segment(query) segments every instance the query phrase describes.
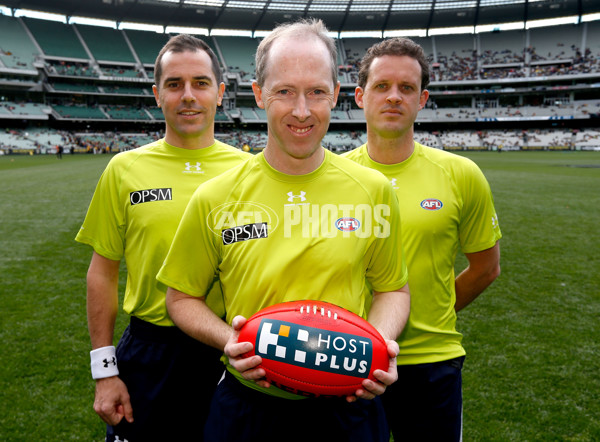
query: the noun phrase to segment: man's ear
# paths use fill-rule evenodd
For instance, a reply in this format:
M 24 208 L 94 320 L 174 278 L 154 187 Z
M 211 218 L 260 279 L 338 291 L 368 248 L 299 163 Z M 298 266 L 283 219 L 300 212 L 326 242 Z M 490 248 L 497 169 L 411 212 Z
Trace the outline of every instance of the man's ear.
M 153 85 L 152 88 L 153 93 L 155 97 L 156 102 L 158 107 L 160 107 L 160 103 L 158 87 L 155 85 Z
M 334 88 L 334 98 L 333 102 L 332 109 L 335 108 L 338 99 L 341 86 L 341 84 L 338 80 Z
M 264 102 L 262 96 L 262 90 L 261 88 L 256 81 L 252 81 L 252 89 L 254 93 L 255 99 L 256 102 L 259 108 L 264 109 Z
M 218 89 L 218 93 L 217 104 L 219 107 L 222 103 L 222 100 L 224 95 L 225 89 L 225 85 L 222 81 L 219 85 Z
M 355 102 L 362 110 L 364 101 L 363 103 L 364 90 L 359 86 L 358 85 L 355 89 Z
M 423 109 L 425 106 L 428 100 L 429 95 L 429 91 L 426 89 L 425 89 L 421 92 L 420 101 L 419 99 L 420 105 L 420 106 L 419 110 Z

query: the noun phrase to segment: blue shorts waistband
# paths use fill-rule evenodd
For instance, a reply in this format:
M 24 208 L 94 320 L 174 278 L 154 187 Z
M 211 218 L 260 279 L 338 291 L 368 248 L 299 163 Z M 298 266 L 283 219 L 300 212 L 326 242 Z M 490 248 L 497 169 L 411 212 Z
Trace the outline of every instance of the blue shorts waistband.
M 132 315 L 130 319 L 129 330 L 132 336 L 143 339 L 160 342 L 168 342 L 173 340 L 188 339 L 193 339 L 180 330 L 177 326 L 159 326 L 143 320 Z

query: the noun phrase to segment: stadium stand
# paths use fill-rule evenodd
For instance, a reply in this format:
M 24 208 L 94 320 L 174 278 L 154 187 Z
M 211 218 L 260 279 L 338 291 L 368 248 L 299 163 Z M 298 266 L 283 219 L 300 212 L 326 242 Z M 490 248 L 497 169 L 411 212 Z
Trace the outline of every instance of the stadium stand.
M 150 114 L 154 120 L 164 121 L 164 116 L 161 109 L 156 107 L 150 107 L 146 109 Z
M 589 129 L 581 131 L 577 131 L 575 142 L 575 145 L 583 150 L 600 150 L 600 130 L 596 129 Z
M 563 25 L 550 28 L 534 28 L 530 30 L 530 43 L 529 47 L 532 62 L 543 61 L 571 60 L 575 58 L 580 51 L 580 47 L 582 39 L 581 28 L 571 25 Z M 560 40 L 556 38 L 556 34 L 560 35 Z
M 98 107 L 93 107 L 77 105 L 65 105 L 53 104 L 52 109 L 56 112 L 55 116 L 60 120 L 65 119 L 90 120 L 102 120 L 109 117 Z
M 112 77 L 125 78 L 139 78 L 144 76 L 143 72 L 135 68 L 125 66 L 121 66 L 112 64 L 108 65 L 104 63 L 100 63 L 100 69 L 104 76 Z
M 157 55 L 161 49 L 168 40 L 169 36 L 166 34 L 161 34 L 153 32 L 132 30 L 126 30 L 125 33 L 139 59 L 142 64 L 147 64 L 153 67 Z
M 40 46 L 45 56 L 58 57 L 65 59 L 71 59 L 88 60 L 89 57 L 78 36 L 73 25 L 69 25 L 53 21 L 29 18 L 22 18 L 23 22 L 32 34 L 36 42 Z
M 51 110 L 49 107 L 40 103 L 30 102 L 20 102 L 4 101 L 0 103 L 1 114 L 2 118 L 19 119 L 42 120 L 47 120 Z
M 28 70 L 35 70 L 34 66 L 34 62 L 39 55 L 39 51 L 30 38 L 21 22 L 18 20 L 0 15 L 0 58 L 4 66 L 8 68 Z
M 577 26 L 567 25 L 521 30 L 412 38 L 422 46 L 433 65 L 429 105 L 419 113 L 416 140 L 437 148 L 489 150 L 506 149 L 599 149 L 600 111 L 600 22 L 588 22 Z M 154 58 L 170 35 L 147 31 L 123 30 L 0 15 L 0 122 L 3 126 L 0 148 L 4 151 L 47 152 L 59 139 L 75 152 L 124 150 L 145 142 L 144 133 L 157 134 L 165 121 L 152 93 Z M 259 39 L 228 36 L 200 37 L 215 51 L 226 73 L 227 93 L 216 117 L 217 133 L 231 144 L 254 151 L 262 149 L 266 141 L 266 112 L 255 106 L 249 82 L 254 78 L 254 55 Z M 373 38 L 338 38 L 338 75 L 343 87 L 324 144 L 333 151 L 344 151 L 365 142 L 363 111 L 355 105 L 353 96 L 359 61 L 368 47 L 380 40 Z M 48 136 L 38 134 L 37 125 L 42 121 Z M 114 132 L 127 131 L 124 139 Z
M 250 82 L 254 77 L 254 73 L 255 69 L 253 56 L 259 43 L 259 39 L 254 39 L 242 37 L 234 37 L 220 36 L 215 38 L 218 52 L 222 58 L 223 65 L 229 73 L 238 74 L 242 82 Z
M 81 36 L 83 41 L 90 51 L 96 61 L 137 63 L 130 49 L 122 31 L 102 27 L 86 25 L 72 25 L 76 29 Z
M 523 30 L 514 31 L 492 32 L 479 34 L 479 42 L 478 53 L 482 66 L 489 65 L 495 65 L 520 64 L 525 62 L 524 54 L 526 43 L 526 35 Z
M 70 92 L 79 92 L 96 93 L 100 92 L 97 86 L 89 84 L 81 83 L 54 82 L 47 84 L 55 91 Z
M 136 121 L 143 120 L 147 120 L 152 119 L 150 115 L 146 113 L 144 109 L 135 108 L 131 106 L 116 105 L 114 106 L 106 106 L 105 109 L 110 118 L 114 119 Z

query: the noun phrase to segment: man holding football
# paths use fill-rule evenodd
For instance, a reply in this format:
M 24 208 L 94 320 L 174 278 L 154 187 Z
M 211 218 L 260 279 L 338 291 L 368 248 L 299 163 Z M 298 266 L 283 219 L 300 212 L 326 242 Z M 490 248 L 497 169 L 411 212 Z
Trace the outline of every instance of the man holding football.
M 400 228 L 398 202 L 388 181 L 381 174 L 333 154 L 321 147 L 339 91 L 335 45 L 321 21 L 313 20 L 281 25 L 260 43 L 256 55 L 256 78 L 253 89 L 258 106 L 267 110 L 268 142 L 263 152 L 241 166 L 199 187 L 189 204 L 157 280 L 168 286 L 167 305 L 171 318 L 184 332 L 218 349 L 224 349 L 227 370 L 214 395 L 204 440 L 218 441 L 279 440 L 300 440 L 389 441 L 389 431 L 379 397 L 396 379 L 397 336 L 402 332 L 409 310 L 410 298 L 400 236 L 390 234 Z M 267 383 L 260 356 L 244 357 L 254 347 L 248 342 L 238 342 L 239 331 L 249 316 L 271 305 L 292 300 L 320 300 L 336 304 L 367 319 L 386 340 L 390 362 L 388 371 L 375 370 L 376 382 L 366 379 L 355 393 L 344 398 L 323 399 L 302 397 Z M 227 316 L 224 322 L 206 305 L 206 294 L 215 277 L 220 280 Z
M 424 146 L 414 141 L 414 121 L 428 100 L 429 65 L 421 47 L 408 39 L 394 38 L 378 43 L 369 49 L 361 62 L 355 100 L 364 111 L 367 123 L 367 143 L 344 156 L 381 172 L 392 182 L 400 203 L 402 218 L 401 234 L 410 271 L 411 309 L 409 320 L 398 340 L 400 352 L 397 358 L 399 381 L 386 391 L 383 400 L 395 440 L 418 440 L 459 441 L 462 436 L 462 391 L 461 370 L 465 353 L 461 343 L 462 335 L 456 331 L 456 313 L 470 303 L 490 285 L 500 273 L 498 242 L 501 234 L 490 188 L 480 169 L 470 160 L 444 151 Z M 468 259 L 468 266 L 455 278 L 454 267 L 456 254 L 459 247 Z
M 94 250 L 87 276 L 87 315 L 92 347 L 91 358 L 92 375 L 96 382 L 94 409 L 107 424 L 107 441 L 124 440 L 131 442 L 155 440 L 201 440 L 205 415 L 216 384 L 223 371 L 219 352 L 191 338 L 177 328 L 167 314 L 165 303 L 166 286 L 156 282 L 156 275 L 165 257 L 183 212 L 192 194 L 199 184 L 245 161 L 251 155 L 214 140 L 214 117 L 222 99 L 225 87 L 217 58 L 205 43 L 191 36 L 180 35 L 170 39 L 158 55 L 155 66 L 155 98 L 165 117 L 166 127 L 164 139 L 115 156 L 101 176 L 84 222 L 76 238 L 79 242 L 91 245 Z M 114 326 L 118 307 L 118 285 L 120 260 L 125 257 L 128 279 L 122 308 L 132 318 L 116 349 L 113 345 Z M 223 314 L 219 293 L 207 300 L 219 314 Z

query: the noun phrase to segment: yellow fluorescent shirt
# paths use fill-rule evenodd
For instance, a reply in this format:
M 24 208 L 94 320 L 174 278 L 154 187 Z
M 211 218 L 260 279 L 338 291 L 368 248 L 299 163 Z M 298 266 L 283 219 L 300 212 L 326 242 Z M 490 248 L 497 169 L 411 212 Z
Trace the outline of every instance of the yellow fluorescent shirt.
M 200 184 L 243 162 L 252 156 L 232 147 L 219 142 L 202 149 L 192 150 L 177 148 L 166 143 L 163 139 L 142 147 L 116 155 L 110 162 L 99 181 L 82 226 L 76 237 L 76 241 L 92 246 L 97 253 L 112 260 L 119 260 L 124 257 L 127 265 L 127 282 L 123 306 L 125 312 L 157 325 L 168 326 L 173 324 L 166 311 L 165 300 L 166 286 L 156 281 L 156 275 L 166 255 L 182 215 L 192 194 Z M 216 303 L 212 306 L 218 314 L 223 314 L 220 296 L 214 296 Z
M 157 276 L 160 282 L 193 296 L 203 296 L 216 276 L 220 280 L 229 324 L 237 314 L 247 318 L 263 308 L 281 302 L 307 299 L 327 301 L 345 308 L 365 318 L 372 287 L 378 291 L 398 290 L 408 282 L 400 235 L 389 235 L 401 228 L 396 195 L 383 175 L 327 152 L 321 166 L 311 174 L 295 176 L 283 174 L 271 168 L 261 153 L 243 165 L 201 186 L 194 195 L 184 215 L 164 265 Z M 291 397 L 286 393 L 271 387 L 267 393 Z M 241 381 L 253 388 L 258 388 L 252 383 Z
M 462 336 L 456 329 L 456 314 L 454 308 L 456 299 L 454 263 L 459 248 L 465 253 L 477 252 L 493 247 L 501 235 L 490 187 L 480 169 L 470 160 L 460 156 L 416 143 L 412 156 L 400 164 L 386 165 L 374 162 L 368 155 L 366 144 L 344 155 L 360 164 L 382 172 L 389 180 L 398 196 L 402 218 L 402 241 L 409 271 L 409 285 L 411 293 L 411 311 L 407 325 L 398 340 L 400 348 L 398 363 L 402 365 L 435 362 L 451 359 L 466 354 L 461 344 Z

